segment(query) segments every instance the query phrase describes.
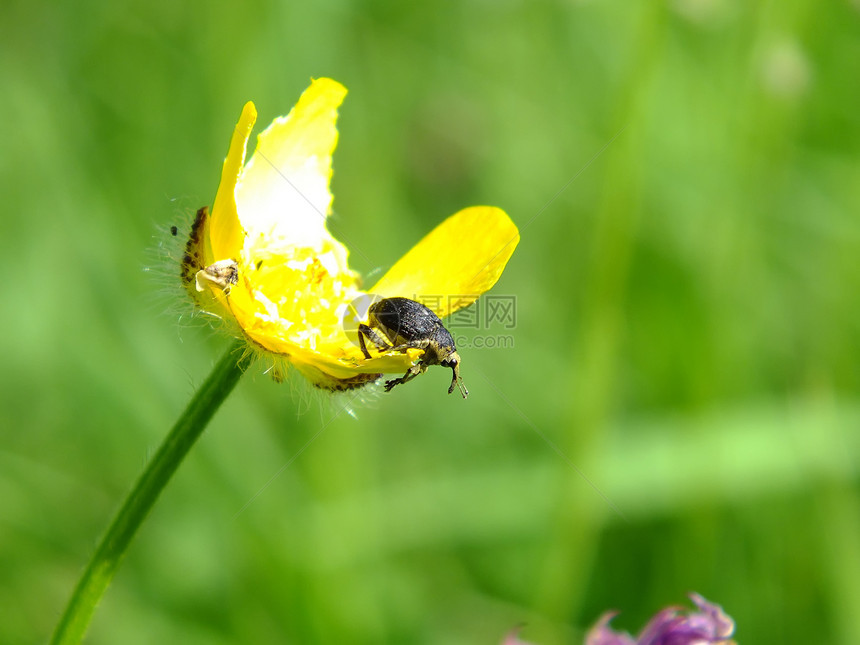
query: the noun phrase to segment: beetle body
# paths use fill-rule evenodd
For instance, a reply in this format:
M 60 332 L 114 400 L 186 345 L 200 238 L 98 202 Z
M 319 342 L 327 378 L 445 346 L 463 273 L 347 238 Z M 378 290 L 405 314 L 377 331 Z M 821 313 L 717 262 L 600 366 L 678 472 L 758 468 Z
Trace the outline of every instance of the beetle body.
M 367 359 L 371 358 L 364 339 L 370 340 L 380 351 L 397 351 L 404 352 L 408 349 L 420 349 L 424 352 L 418 363 L 410 368 L 402 378 L 386 381 L 385 390 L 389 391 L 396 385 L 405 383 L 422 373 L 430 366 L 437 365 L 451 368 L 454 375 L 448 391 L 450 395 L 458 386 L 464 399 L 468 396 L 468 391 L 463 384 L 459 374 L 460 359 L 453 338 L 437 315 L 425 306 L 413 300 L 401 297 L 382 299 L 371 305 L 368 311 L 368 325 L 361 324 L 358 328 L 360 348 Z

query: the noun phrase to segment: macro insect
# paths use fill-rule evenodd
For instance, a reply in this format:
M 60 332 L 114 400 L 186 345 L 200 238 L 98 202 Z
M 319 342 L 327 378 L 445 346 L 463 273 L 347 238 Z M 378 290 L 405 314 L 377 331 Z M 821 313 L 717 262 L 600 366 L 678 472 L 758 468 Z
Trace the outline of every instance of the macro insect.
M 424 305 L 404 297 L 394 297 L 377 301 L 368 308 L 368 325 L 362 324 L 358 326 L 360 348 L 367 359 L 371 358 L 365 342 L 365 337 L 373 343 L 379 351 L 404 351 L 411 348 L 425 350 L 419 362 L 408 369 L 402 378 L 386 381 L 385 388 L 386 393 L 397 385 L 406 383 L 425 371 L 429 366 L 436 365 L 452 368 L 453 378 L 447 393 L 451 394 L 457 386 L 465 400 L 469 393 L 464 385 L 459 373 L 460 358 L 451 335 L 437 315 Z

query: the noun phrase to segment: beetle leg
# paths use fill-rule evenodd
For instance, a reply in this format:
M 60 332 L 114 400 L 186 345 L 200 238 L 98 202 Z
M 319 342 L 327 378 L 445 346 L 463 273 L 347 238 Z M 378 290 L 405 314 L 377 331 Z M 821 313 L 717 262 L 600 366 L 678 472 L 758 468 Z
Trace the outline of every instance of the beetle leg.
M 370 359 L 371 357 L 367 349 L 364 337 L 366 336 L 363 329 L 364 325 L 360 325 L 358 331 L 358 335 L 360 348 L 362 352 L 366 359 Z
M 372 358 L 367 349 L 364 338 L 365 336 L 381 351 L 389 351 L 391 347 L 379 334 L 376 330 L 364 324 L 360 324 L 358 327 L 358 332 L 360 347 L 366 359 Z
M 426 370 L 426 365 L 421 362 L 409 368 L 403 377 L 387 381 L 385 385 L 385 391 L 388 392 L 397 385 L 406 383 L 414 378 Z

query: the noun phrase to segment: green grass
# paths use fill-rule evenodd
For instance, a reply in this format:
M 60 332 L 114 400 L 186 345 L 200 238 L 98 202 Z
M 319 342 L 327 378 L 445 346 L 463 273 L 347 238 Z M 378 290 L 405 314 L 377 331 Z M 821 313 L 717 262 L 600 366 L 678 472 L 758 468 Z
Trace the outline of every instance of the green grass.
M 348 86 L 335 161 L 335 228 L 363 274 L 388 267 L 444 217 L 469 204 L 504 207 L 521 228 L 522 241 L 494 293 L 517 296 L 517 323 L 514 349 L 462 351 L 468 401 L 444 394 L 449 379 L 440 369 L 357 408 L 357 420 L 339 411 L 345 403 L 250 372 L 215 418 L 140 532 L 93 621 L 88 643 L 497 643 L 512 626 L 525 621 L 524 638 L 543 645 L 581 642 L 583 631 L 607 608 L 623 610 L 616 623 L 635 632 L 655 611 L 695 590 L 725 606 L 743 643 L 860 643 L 860 526 L 858 476 L 860 409 L 860 151 L 858 10 L 852 3 L 620 2 L 473 2 L 418 6 L 397 2 L 257 3 L 240 8 L 201 3 L 5 3 L 0 12 L 0 186 L 4 269 L 0 385 L 0 643 L 46 642 L 90 553 L 136 477 L 228 343 L 202 328 L 178 322 L 177 302 L 154 258 L 166 226 L 187 223 L 196 208 L 212 201 L 232 128 L 245 100 L 256 101 L 262 126 L 291 107 L 312 76 L 331 76 Z

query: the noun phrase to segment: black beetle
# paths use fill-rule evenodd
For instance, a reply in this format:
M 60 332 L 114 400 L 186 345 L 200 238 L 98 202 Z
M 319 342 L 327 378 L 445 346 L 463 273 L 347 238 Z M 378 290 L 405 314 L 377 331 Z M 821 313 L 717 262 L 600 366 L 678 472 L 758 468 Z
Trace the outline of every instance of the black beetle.
M 359 324 L 358 333 L 361 350 L 366 358 L 371 358 L 365 343 L 365 336 L 381 351 L 396 351 L 403 352 L 411 348 L 425 350 L 417 364 L 409 368 L 403 377 L 385 382 L 385 392 L 389 391 L 396 385 L 406 383 L 425 371 L 431 365 L 439 365 L 452 368 L 453 378 L 447 393 L 450 393 L 458 386 L 464 399 L 469 395 L 459 374 L 460 358 L 451 335 L 437 315 L 424 305 L 404 297 L 394 297 L 380 300 L 370 306 L 368 312 L 369 325 Z

